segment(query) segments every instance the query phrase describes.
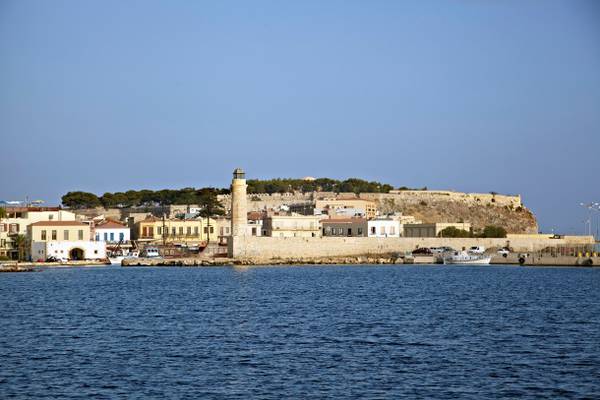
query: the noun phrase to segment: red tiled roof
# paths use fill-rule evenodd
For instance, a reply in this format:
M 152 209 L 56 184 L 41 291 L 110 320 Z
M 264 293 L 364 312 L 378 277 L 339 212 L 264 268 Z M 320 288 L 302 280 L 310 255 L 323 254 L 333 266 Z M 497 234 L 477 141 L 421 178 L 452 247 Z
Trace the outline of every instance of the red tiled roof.
M 96 229 L 120 229 L 127 228 L 127 226 L 126 225 L 119 222 L 113 220 L 107 219 L 106 221 L 96 226 Z
M 77 221 L 41 221 L 31 224 L 31 226 L 88 226 L 87 224 Z

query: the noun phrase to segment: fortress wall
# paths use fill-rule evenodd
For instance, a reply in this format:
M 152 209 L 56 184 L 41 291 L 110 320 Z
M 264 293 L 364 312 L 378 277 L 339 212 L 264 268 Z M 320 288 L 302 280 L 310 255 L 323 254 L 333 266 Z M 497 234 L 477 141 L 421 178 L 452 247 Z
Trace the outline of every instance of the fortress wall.
M 448 191 L 435 191 L 405 190 L 403 191 L 393 191 L 389 193 L 362 193 L 358 196 L 363 199 L 375 201 L 381 203 L 386 200 L 395 202 L 398 204 L 418 204 L 423 201 L 427 203 L 446 202 L 451 202 L 462 203 L 468 205 L 484 205 L 522 207 L 522 203 L 520 195 L 508 195 L 484 193 L 467 193 Z M 247 194 L 248 209 L 257 211 L 262 209 L 275 207 L 286 204 L 313 202 L 319 198 L 330 198 L 338 196 L 343 197 L 350 197 L 356 195 L 352 193 L 316 192 L 306 193 L 294 192 L 296 193 L 252 194 Z M 219 199 L 224 205 L 227 210 L 231 205 L 231 195 L 219 195 Z
M 530 252 L 540 250 L 547 247 L 584 245 L 593 243 L 593 238 L 589 236 L 570 237 L 566 239 L 532 238 L 533 237 L 489 239 L 485 238 L 343 238 L 332 237 L 310 238 L 254 237 L 232 237 L 229 241 L 229 255 L 236 258 L 249 258 L 259 260 L 266 260 L 274 258 L 291 258 L 351 256 L 411 251 L 418 247 L 430 247 L 449 246 L 456 249 L 467 248 L 473 246 L 484 246 L 488 248 L 499 248 L 509 245 L 515 252 Z

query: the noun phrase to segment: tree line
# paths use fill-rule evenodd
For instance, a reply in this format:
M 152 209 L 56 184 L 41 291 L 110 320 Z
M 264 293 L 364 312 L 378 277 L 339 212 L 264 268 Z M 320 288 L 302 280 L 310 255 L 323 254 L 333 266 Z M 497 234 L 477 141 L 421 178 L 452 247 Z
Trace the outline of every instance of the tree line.
M 209 195 L 215 197 L 219 194 L 226 194 L 230 192 L 229 189 L 212 188 L 211 187 L 198 189 L 192 188 L 185 188 L 177 190 L 165 189 L 156 191 L 150 190 L 130 190 L 125 192 L 105 193 L 100 196 L 92 193 L 80 191 L 69 192 L 61 198 L 63 206 L 73 209 L 92 208 L 100 207 L 111 208 L 150 207 L 174 205 L 200 204 L 204 198 Z
M 202 195 L 207 193 L 220 194 L 230 194 L 230 188 L 193 188 L 189 187 L 176 190 L 170 189 L 156 190 L 130 190 L 125 192 L 105 193 L 100 196 L 93 193 L 80 191 L 69 192 L 62 197 L 63 206 L 74 209 L 104 207 L 109 208 L 151 207 L 156 206 L 198 204 Z M 265 193 L 269 194 L 299 191 L 304 193 L 313 191 L 367 193 L 386 193 L 395 188 L 388 184 L 355 178 L 340 180 L 325 178 L 320 178 L 311 181 L 302 179 L 278 178 L 276 179 L 261 180 L 251 179 L 247 180 L 248 194 L 256 194 Z M 408 187 L 401 187 L 400 190 L 408 190 Z
M 253 194 L 266 193 L 270 194 L 277 193 L 286 193 L 295 191 L 299 191 L 304 193 L 316 191 L 334 192 L 339 193 L 343 192 L 362 193 L 387 193 L 395 188 L 391 185 L 374 181 L 368 181 L 357 178 L 351 178 L 344 180 L 339 180 L 327 178 L 319 178 L 314 180 L 310 180 L 286 178 L 277 178 L 266 180 L 247 180 L 248 189 L 248 193 Z M 402 186 L 401 190 L 407 190 L 408 188 Z
M 464 230 L 451 226 L 446 228 L 439 232 L 438 236 L 448 238 L 506 238 L 507 234 L 505 228 L 498 226 L 490 225 L 485 227 L 481 233 L 475 233 L 471 231 Z

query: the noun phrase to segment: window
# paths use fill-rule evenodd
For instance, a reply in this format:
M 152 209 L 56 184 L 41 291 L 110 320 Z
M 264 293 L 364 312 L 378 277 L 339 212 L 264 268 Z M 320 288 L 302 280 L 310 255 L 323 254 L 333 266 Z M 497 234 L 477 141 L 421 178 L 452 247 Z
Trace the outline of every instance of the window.
M 113 242 L 114 240 L 114 232 L 111 232 L 110 235 L 110 241 Z
M 225 227 L 225 231 L 227 235 L 230 233 L 230 227 Z
M 199 232 L 199 228 L 197 226 L 195 227 L 194 228 L 194 235 L 197 236 L 198 236 Z
M 82 230 L 78 230 L 78 240 L 83 240 L 84 238 L 84 231 Z
M 150 237 L 154 237 L 154 226 L 153 228 L 152 226 L 148 228 L 148 232 Z
M 104 241 L 108 241 L 108 234 L 106 231 L 104 234 Z M 144 228 L 144 232 L 146 230 L 145 226 Z
M 204 227 L 203 231 L 205 235 L 206 234 L 208 233 L 208 227 Z
M 14 234 L 18 233 L 19 229 L 19 225 L 15 223 L 11 223 L 9 226 L 9 230 L 10 234 Z
M 100 234 L 98 233 L 96 233 L 95 238 L 96 241 L 99 241 L 100 239 Z
M 252 236 L 256 236 L 257 234 L 257 230 L 254 226 L 252 229 Z
M 371 232 L 374 236 L 376 233 L 376 227 L 372 226 L 374 227 L 371 227 Z
M 66 241 L 70 240 L 69 239 L 69 230 L 64 230 L 63 235 L 63 239 Z
M 46 241 L 47 239 L 47 232 L 46 230 L 42 230 L 41 233 L 41 239 L 42 241 Z
M 214 227 L 211 226 L 210 229 L 210 233 L 214 233 Z
M 51 235 L 51 239 L 53 240 L 57 240 L 57 230 L 52 230 Z
M 142 237 L 147 237 L 147 227 L 144 226 L 142 229 Z
M 179 227 L 179 235 L 181 235 L 181 237 L 184 233 L 184 227 Z
M 357 228 L 357 233 L 359 236 L 362 235 L 363 231 L 362 233 L 362 228 L 358 227 L 360 228 Z
M 124 241 L 124 233 L 122 232 L 120 233 L 119 234 L 119 239 L 121 242 Z
M 393 226 L 390 227 L 390 232 L 388 232 L 392 235 L 395 235 L 395 227 Z
M 47 217 L 49 217 L 49 220 L 53 220 L 54 219 L 54 215 L 52 214 L 51 214 Z
M 172 227 L 172 235 L 175 236 L 176 236 L 177 232 L 176 227 Z
M 161 227 L 157 227 L 157 233 L 158 235 L 162 235 L 162 229 Z
M 191 236 L 192 232 L 192 227 L 189 227 L 188 225 L 187 230 L 187 235 L 190 236 Z
M 94 254 L 98 254 L 98 250 L 94 250 Z

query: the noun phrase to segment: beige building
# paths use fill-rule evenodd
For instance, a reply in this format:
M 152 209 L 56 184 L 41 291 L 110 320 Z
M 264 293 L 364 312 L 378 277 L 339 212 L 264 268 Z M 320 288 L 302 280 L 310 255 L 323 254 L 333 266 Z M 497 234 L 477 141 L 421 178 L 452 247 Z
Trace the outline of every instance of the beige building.
M 329 215 L 330 218 L 334 218 L 338 216 L 342 218 L 351 217 L 353 215 L 347 215 L 347 210 L 350 210 L 354 214 L 360 214 L 368 219 L 375 217 L 377 212 L 377 204 L 373 201 L 358 198 L 342 197 L 340 198 L 325 198 L 316 200 L 315 207 L 316 212 Z
M 42 221 L 76 221 L 76 216 L 74 213 L 60 209 L 59 207 L 5 207 L 7 217 L 0 220 L 0 256 L 15 259 L 18 257 L 18 250 L 14 244 L 14 239 L 16 235 L 28 235 L 28 227 L 30 224 Z
M 77 221 L 41 221 L 29 225 L 28 230 L 28 237 L 30 241 L 30 259 L 36 261 L 40 260 L 44 261 L 51 256 L 64 260 L 102 259 L 106 257 L 105 241 L 92 241 L 90 225 Z
M 165 219 L 154 217 L 147 217 L 145 220 L 137 222 L 135 232 L 139 241 L 154 243 L 161 243 L 164 241 L 171 244 L 202 245 L 206 244 L 210 240 L 218 241 L 217 221 L 214 219 L 207 220 L 206 218 L 190 219 Z
M 265 218 L 263 224 L 262 230 L 263 236 L 282 237 L 321 237 L 321 223 L 320 225 L 321 216 L 287 215 L 273 215 Z
M 449 227 L 454 227 L 461 230 L 470 231 L 471 229 L 471 223 L 424 223 L 422 224 L 403 224 L 403 233 L 404 237 L 418 237 L 422 238 L 427 237 L 438 237 L 441 231 Z
M 322 235 L 325 237 L 335 236 L 358 237 L 366 237 L 368 232 L 368 224 L 366 219 L 362 218 L 332 218 L 330 219 L 325 219 L 321 220 L 322 228 Z

